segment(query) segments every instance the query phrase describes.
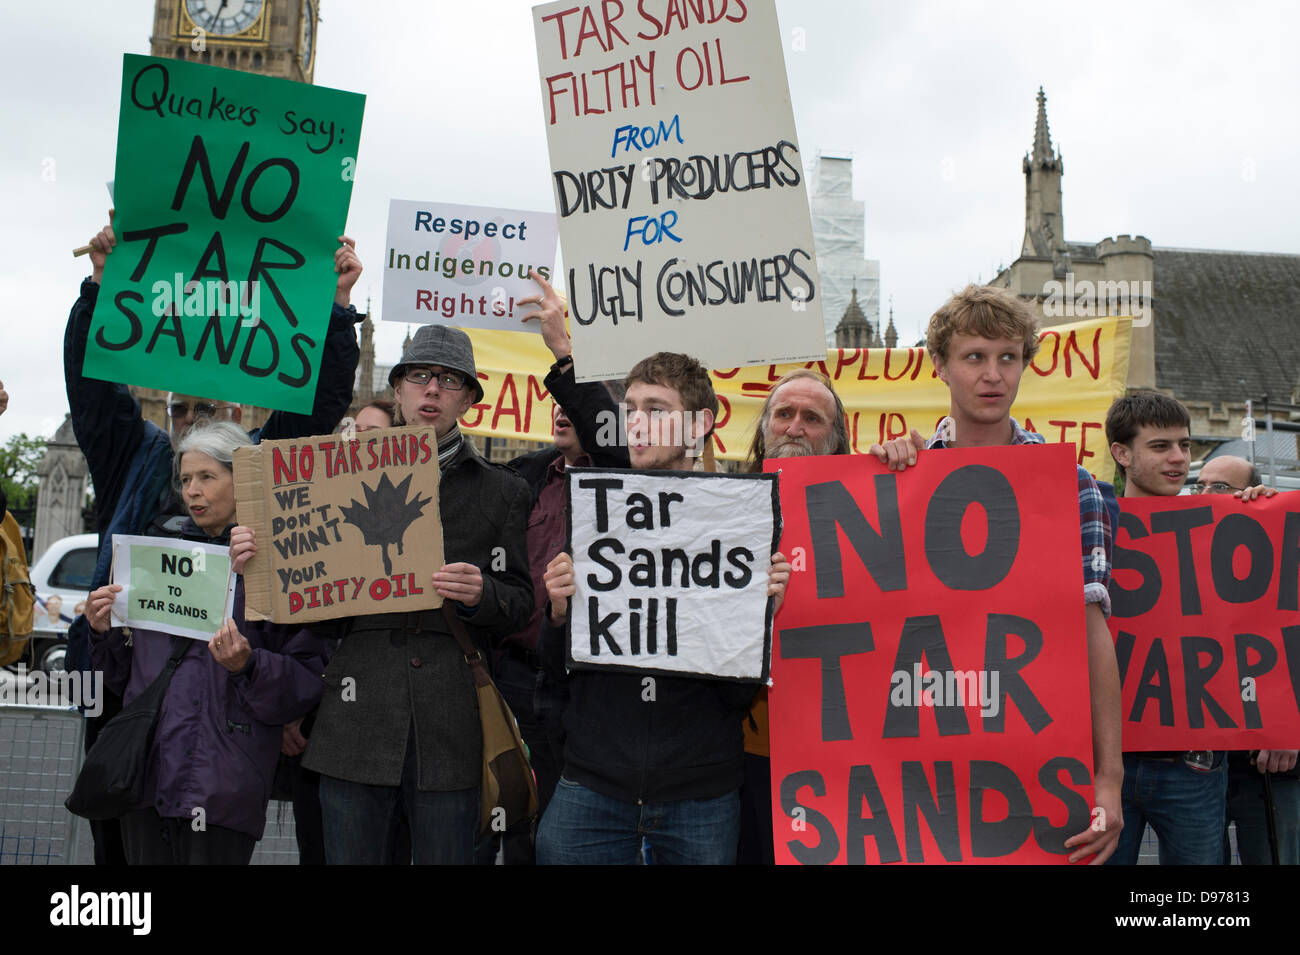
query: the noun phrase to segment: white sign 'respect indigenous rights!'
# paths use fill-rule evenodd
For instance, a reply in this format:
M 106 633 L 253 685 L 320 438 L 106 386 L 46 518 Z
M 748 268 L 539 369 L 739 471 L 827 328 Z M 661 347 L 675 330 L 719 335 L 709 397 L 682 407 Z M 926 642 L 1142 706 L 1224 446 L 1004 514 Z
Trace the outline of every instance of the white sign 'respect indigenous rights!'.
M 390 203 L 383 289 L 383 320 L 423 324 L 453 324 L 461 327 L 539 332 L 539 323 L 521 323 L 521 317 L 537 309 L 517 306 L 520 299 L 540 295 L 542 289 L 528 276 L 531 268 L 550 281 L 554 270 L 557 241 L 556 215 L 552 213 L 392 199 Z
M 565 0 L 533 8 L 542 98 L 564 263 L 576 373 L 581 381 L 621 377 L 641 358 L 666 348 L 690 354 L 711 368 L 825 359 L 821 299 L 801 151 L 798 146 L 773 0 L 653 0 L 571 3 Z
M 111 582 L 124 588 L 115 597 L 111 613 L 113 625 L 140 628 L 207 641 L 219 630 L 225 618 L 232 615 L 235 581 L 228 547 L 184 540 L 114 534 Z
M 570 603 L 569 667 L 626 669 L 642 672 L 755 681 L 767 679 L 773 601 L 767 597 L 769 567 L 780 536 L 779 493 L 775 474 L 734 475 L 663 471 L 607 471 L 571 467 L 567 472 L 568 512 L 576 591 Z

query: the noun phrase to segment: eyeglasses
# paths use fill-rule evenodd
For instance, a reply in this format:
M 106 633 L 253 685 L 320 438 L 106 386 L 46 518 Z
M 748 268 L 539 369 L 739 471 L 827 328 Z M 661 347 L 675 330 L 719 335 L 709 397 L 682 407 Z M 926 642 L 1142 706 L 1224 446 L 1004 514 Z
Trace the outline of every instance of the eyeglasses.
M 1197 482 L 1190 486 L 1190 493 L 1194 495 L 1205 494 L 1228 494 L 1244 490 L 1244 488 L 1238 488 L 1222 482 L 1214 482 L 1207 484 Z
M 403 375 L 405 381 L 422 387 L 426 386 L 436 377 L 440 390 L 455 391 L 463 390 L 466 386 L 466 379 L 457 372 L 443 371 L 436 372 L 427 368 L 409 368 Z
M 183 419 L 189 416 L 192 408 L 194 418 L 215 418 L 219 416 L 232 417 L 234 408 L 230 405 L 199 401 L 191 405 L 185 402 L 173 402 L 167 406 L 167 415 L 173 419 Z

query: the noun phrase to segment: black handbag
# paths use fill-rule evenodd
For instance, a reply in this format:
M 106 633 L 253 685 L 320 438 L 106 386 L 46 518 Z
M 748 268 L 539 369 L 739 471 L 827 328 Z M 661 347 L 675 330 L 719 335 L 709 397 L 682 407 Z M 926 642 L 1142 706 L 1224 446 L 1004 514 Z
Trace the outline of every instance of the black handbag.
M 194 642 L 188 638 L 177 636 L 172 640 L 172 652 L 164 669 L 146 689 L 103 727 L 87 755 L 71 794 L 65 801 L 65 806 L 72 814 L 92 820 L 112 819 L 138 808 L 144 800 L 144 787 L 147 762 L 154 738 L 161 705 L 179 662 Z

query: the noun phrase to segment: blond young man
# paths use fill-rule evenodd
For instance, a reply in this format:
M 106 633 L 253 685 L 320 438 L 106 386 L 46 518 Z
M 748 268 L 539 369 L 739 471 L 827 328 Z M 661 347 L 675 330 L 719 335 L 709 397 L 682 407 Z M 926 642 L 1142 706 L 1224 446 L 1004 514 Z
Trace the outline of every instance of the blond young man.
M 938 374 L 950 390 L 950 411 L 926 444 L 926 448 L 979 447 L 1044 443 L 1043 436 L 1025 431 L 1010 415 L 1023 373 L 1038 349 L 1038 322 L 1026 304 L 1009 290 L 969 285 L 942 305 L 931 318 L 927 331 L 927 347 Z M 1098 808 L 1092 827 L 1065 840 L 1070 862 L 1104 863 L 1114 853 L 1123 823 L 1121 793 L 1123 774 L 1120 739 L 1121 715 L 1120 682 L 1114 647 L 1107 625 L 1112 529 L 1100 488 L 1085 468 L 1077 467 L 1078 495 L 1094 758 L 1094 791 Z M 915 462 L 917 453 L 909 438 L 897 438 L 885 445 L 891 467 L 900 470 Z

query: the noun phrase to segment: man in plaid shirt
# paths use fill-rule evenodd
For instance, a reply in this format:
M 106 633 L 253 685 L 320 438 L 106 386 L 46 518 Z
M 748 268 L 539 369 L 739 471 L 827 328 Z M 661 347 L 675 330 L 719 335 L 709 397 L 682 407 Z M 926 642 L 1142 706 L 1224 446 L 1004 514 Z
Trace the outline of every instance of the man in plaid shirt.
M 932 315 L 927 332 L 927 347 L 938 375 L 950 389 L 950 410 L 925 448 L 980 447 L 1045 443 L 1041 435 L 1026 432 L 1010 415 L 1022 374 L 1038 349 L 1038 322 L 1026 304 L 1009 290 L 969 285 Z M 1121 716 L 1120 678 L 1113 643 L 1105 619 L 1110 613 L 1109 588 L 1112 527 L 1098 484 L 1084 468 L 1077 467 L 1078 493 L 1094 753 L 1094 792 L 1100 813 L 1094 812 L 1093 827 L 1066 840 L 1072 863 L 1092 856 L 1090 864 L 1101 864 L 1114 853 L 1123 823 L 1121 796 L 1123 769 L 1120 740 Z M 898 437 L 885 446 L 892 469 L 902 470 L 915 463 L 917 454 L 912 439 Z

